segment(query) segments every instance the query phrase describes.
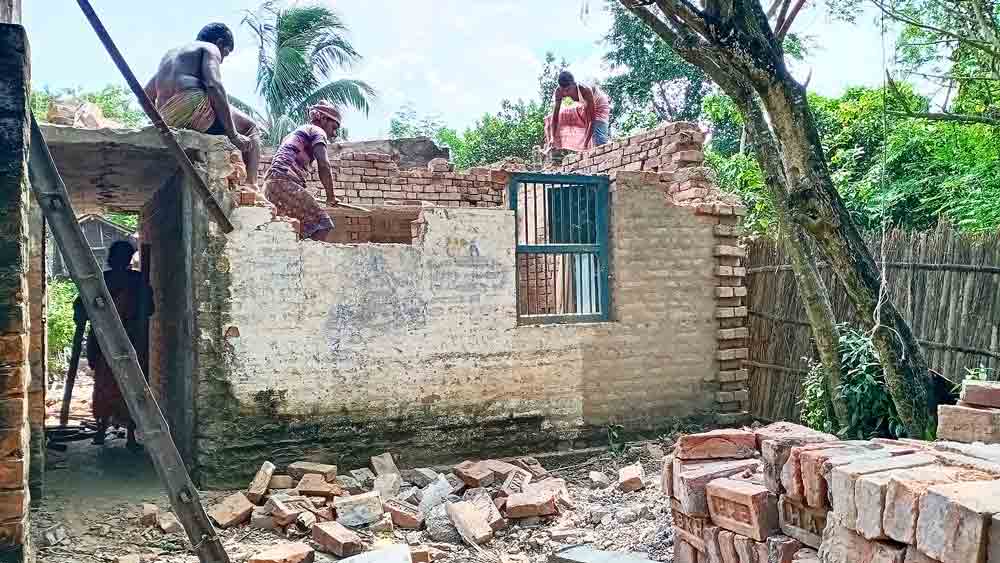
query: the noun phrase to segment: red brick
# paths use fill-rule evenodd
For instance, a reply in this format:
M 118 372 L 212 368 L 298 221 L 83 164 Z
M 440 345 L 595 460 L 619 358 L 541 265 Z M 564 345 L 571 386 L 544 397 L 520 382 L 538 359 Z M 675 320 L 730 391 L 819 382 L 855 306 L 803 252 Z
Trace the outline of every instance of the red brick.
M 284 544 L 272 547 L 258 553 L 249 559 L 247 563 L 312 563 L 314 560 L 314 549 L 303 543 L 293 543 L 289 544 Z
M 295 479 L 300 479 L 307 474 L 321 474 L 327 482 L 331 482 L 335 480 L 337 473 L 337 468 L 335 465 L 307 462 L 296 462 L 289 465 L 286 473 Z
M 712 521 L 707 518 L 700 518 L 687 515 L 682 511 L 679 503 L 675 499 L 671 501 L 671 508 L 672 518 L 675 536 L 681 538 L 689 543 L 698 550 L 704 552 L 706 551 L 705 538 L 706 528 L 711 527 Z
M 329 498 L 339 496 L 344 493 L 337 483 L 327 482 L 323 475 L 315 474 L 307 474 L 302 477 L 297 486 L 297 488 L 302 495 Z
M 738 555 L 735 548 L 734 538 L 734 534 L 730 531 L 723 529 L 719 531 L 718 539 L 719 549 L 722 563 L 740 563 Z
M 208 515 L 222 528 L 229 528 L 247 522 L 254 508 L 254 504 L 240 491 L 225 498 L 219 503 L 215 505 L 208 511 Z
M 912 545 L 916 543 L 916 530 L 921 500 L 931 486 L 938 484 L 984 480 L 992 480 L 991 476 L 983 472 L 955 467 L 933 466 L 896 472 L 892 475 L 886 487 L 883 526 L 885 534 L 891 539 Z
M 470 488 L 478 488 L 490 485 L 495 481 L 495 477 L 494 472 L 487 467 L 483 462 L 465 461 L 453 468 L 453 472 Z
M 870 486 L 859 486 L 859 479 L 867 475 L 878 474 L 897 469 L 905 469 L 929 465 L 935 463 L 935 458 L 926 454 L 914 454 L 878 459 L 867 459 L 863 457 L 857 461 L 832 468 L 828 482 L 833 509 L 842 519 L 842 523 L 849 528 L 857 530 L 858 508 L 856 492 L 862 491 L 875 496 L 867 500 L 873 511 L 877 506 L 879 525 L 881 521 L 881 509 L 885 491 L 884 487 L 888 482 L 888 475 L 883 475 Z
M 961 393 L 961 400 L 972 405 L 989 407 L 1000 408 L 1000 382 L 972 381 L 965 381 Z
M 495 473 L 498 480 L 507 478 L 510 474 L 519 469 L 514 465 L 504 461 L 492 459 L 481 462 L 488 468 Z
M 384 510 L 390 514 L 395 525 L 401 528 L 410 529 L 420 529 L 424 521 L 424 516 L 422 512 L 415 507 L 407 503 L 395 499 L 391 499 L 383 503 Z
M 504 529 L 508 526 L 508 522 L 503 516 L 488 492 L 483 492 L 473 497 L 470 501 L 477 510 L 481 513 L 492 530 L 496 531 Z
M 822 542 L 822 535 L 826 526 L 828 514 L 827 509 L 819 509 L 810 507 L 800 502 L 783 495 L 779 500 L 778 505 L 779 525 L 783 534 L 815 549 L 819 547 Z
M 698 462 L 686 462 L 675 458 L 674 477 L 674 494 L 680 503 L 683 511 L 691 516 L 704 517 L 709 517 L 709 509 L 706 491 L 707 484 L 714 479 L 729 477 L 748 471 L 752 473 L 758 468 L 759 464 L 758 460 L 741 460 Z
M 270 461 L 265 461 L 250 484 L 246 493 L 247 498 L 253 503 L 259 505 L 262 501 L 267 492 L 270 483 L 276 467 Z
M 619 469 L 619 474 L 618 485 L 621 490 L 625 492 L 632 492 L 640 490 L 644 488 L 644 472 L 643 467 L 639 464 L 634 464 Z
M 674 542 L 674 563 L 699 563 L 699 553 L 689 542 L 679 539 Z
M 732 430 L 724 429 L 698 434 L 690 434 L 681 437 L 678 441 L 674 454 L 677 458 L 685 460 L 704 459 L 744 459 L 753 457 L 757 454 L 756 445 L 756 436 L 752 432 L 741 430 Z
M 984 481 L 931 486 L 921 500 L 916 535 L 918 548 L 926 555 L 946 563 L 984 563 L 990 532 L 991 520 L 994 514 L 1000 513 L 1000 481 Z
M 673 471 L 674 459 L 673 455 L 664 457 L 661 476 L 661 490 L 664 495 L 668 497 L 673 497 Z
M 712 520 L 715 524 L 723 528 L 751 538 L 761 542 L 778 529 L 777 506 L 777 497 L 765 487 L 744 481 L 723 478 L 712 481 L 707 486 L 708 503 Z
M 334 554 L 339 557 L 348 557 L 361 552 L 364 548 L 364 543 L 359 535 L 336 522 L 323 522 L 312 526 L 312 538 L 319 546 L 321 551 Z
M 904 563 L 906 547 L 884 542 L 866 540 L 845 527 L 833 524 L 824 536 L 824 541 L 820 551 L 821 560 L 825 563 Z
M 506 507 L 506 515 L 510 518 L 523 518 L 537 516 L 545 516 L 557 513 L 556 496 L 554 492 L 550 491 L 536 489 L 514 494 L 507 497 Z
M 456 503 L 448 504 L 446 508 L 448 516 L 463 537 L 480 545 L 491 540 L 493 536 L 493 530 L 484 514 L 480 511 L 471 502 L 464 501 Z
M 942 440 L 951 440 L 968 443 L 976 442 L 993 443 L 1000 443 L 1000 409 L 986 408 L 974 408 L 966 406 L 952 405 L 938 405 L 938 438 Z

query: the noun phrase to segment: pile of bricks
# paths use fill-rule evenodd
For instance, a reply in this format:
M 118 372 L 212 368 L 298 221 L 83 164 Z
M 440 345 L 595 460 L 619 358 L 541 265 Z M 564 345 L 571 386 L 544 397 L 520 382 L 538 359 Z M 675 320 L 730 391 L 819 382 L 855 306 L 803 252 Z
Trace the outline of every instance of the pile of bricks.
M 975 442 L 992 443 L 1000 443 L 1000 382 L 966 381 L 963 385 L 961 400 L 957 405 L 940 405 L 938 411 L 938 435 L 940 439 L 969 443 Z
M 573 506 L 565 480 L 553 477 L 533 458 L 503 460 L 464 461 L 445 474 L 426 468 L 399 471 L 391 454 L 387 453 L 371 458 L 371 466 L 339 474 L 335 465 L 299 461 L 289 465 L 283 474 L 277 474 L 275 464 L 265 462 L 247 489 L 224 498 L 208 510 L 209 517 L 222 529 L 248 524 L 251 528 L 272 530 L 288 538 L 305 538 L 301 544 L 341 558 L 356 555 L 367 549 L 371 533 L 426 529 L 435 542 L 484 544 L 492 540 L 494 532 L 506 528 L 511 520 L 536 522 L 554 519 Z M 430 561 L 445 554 L 426 544 L 409 547 L 413 562 Z M 641 474 L 637 485 L 634 472 L 625 471 L 622 477 L 625 487 L 642 488 Z M 265 557 L 256 557 L 255 561 L 270 561 Z
M 992 563 L 1000 560 L 1000 447 L 906 440 L 846 441 L 793 424 L 780 423 L 754 430 L 728 430 L 685 436 L 665 462 L 662 485 L 672 501 L 676 562 L 777 563 L 820 561 L 827 563 Z

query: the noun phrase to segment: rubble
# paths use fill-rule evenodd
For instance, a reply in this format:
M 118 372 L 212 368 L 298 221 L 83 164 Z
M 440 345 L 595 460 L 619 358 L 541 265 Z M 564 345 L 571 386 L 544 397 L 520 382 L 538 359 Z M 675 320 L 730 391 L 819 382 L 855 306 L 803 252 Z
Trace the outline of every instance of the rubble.
M 263 551 L 251 557 L 248 563 L 312 563 L 314 560 L 314 549 L 303 543 L 292 543 L 273 547 Z
M 394 461 L 391 453 L 387 452 L 377 456 L 373 456 L 370 460 L 375 476 L 380 476 L 392 474 L 401 475 Z
M 324 522 L 314 526 L 311 532 L 313 541 L 317 543 L 322 551 L 333 554 L 339 557 L 348 557 L 360 553 L 364 548 L 364 543 L 359 535 L 336 522 Z
M 361 489 L 368 490 L 374 485 L 375 475 L 369 468 L 361 468 L 361 469 L 350 470 L 351 475 L 360 485 Z
M 167 512 L 158 514 L 157 525 L 163 534 L 171 534 L 180 533 L 184 531 L 182 526 L 176 516 L 171 512 Z
M 621 490 L 625 492 L 633 492 L 641 489 L 645 487 L 644 481 L 645 475 L 642 466 L 638 464 L 622 467 L 619 471 L 618 485 Z
M 604 488 L 610 486 L 611 483 L 609 478 L 603 472 L 595 471 L 589 471 L 589 477 L 591 485 L 595 488 Z
M 397 499 L 391 499 L 383 503 L 383 509 L 390 514 L 393 522 L 396 526 L 406 529 L 420 529 L 424 522 L 424 514 L 418 509 L 410 504 Z
M 387 473 L 377 476 L 374 482 L 374 490 L 378 492 L 383 499 L 388 499 L 396 497 L 400 492 L 402 481 L 399 473 Z
M 301 461 L 290 464 L 287 469 L 287 474 L 297 480 L 301 480 L 306 474 L 316 474 L 320 475 L 328 482 L 334 481 L 337 474 L 337 467 L 333 465 Z
M 294 489 L 299 481 L 288 475 L 272 475 L 268 485 L 268 490 L 273 490 Z
M 254 504 L 260 505 L 269 488 L 276 468 L 271 462 L 265 461 L 248 487 L 246 494 L 247 499 Z
M 336 498 L 334 507 L 337 515 L 337 521 L 347 526 L 360 526 L 378 521 L 383 513 L 381 498 L 377 491 L 356 495 Z
M 159 513 L 159 508 L 155 505 L 146 503 L 141 506 L 141 513 L 139 521 L 141 526 L 154 526 L 157 524 Z

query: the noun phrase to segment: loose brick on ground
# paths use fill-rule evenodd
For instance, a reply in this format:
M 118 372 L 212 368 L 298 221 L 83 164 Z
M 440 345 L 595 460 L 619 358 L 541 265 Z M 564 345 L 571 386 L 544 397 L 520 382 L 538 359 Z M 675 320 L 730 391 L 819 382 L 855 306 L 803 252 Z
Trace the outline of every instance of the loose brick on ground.
M 702 433 L 685 435 L 680 437 L 673 453 L 677 458 L 685 460 L 727 459 L 745 459 L 757 456 L 756 437 L 754 433 L 746 430 L 723 429 Z
M 243 492 L 237 492 L 227 497 L 220 502 L 209 509 L 208 514 L 221 528 L 229 528 L 243 523 L 248 521 L 253 511 L 255 505 L 247 498 Z
M 486 543 L 493 538 L 493 530 L 489 524 L 485 515 L 470 502 L 462 501 L 462 502 L 447 504 L 446 509 L 449 517 L 462 536 L 466 539 L 480 545 Z
M 400 473 L 394 461 L 391 453 L 387 452 L 376 456 L 372 456 L 370 460 L 372 468 L 376 476 L 393 473 L 398 475 Z
M 777 497 L 764 486 L 734 479 L 720 478 L 708 483 L 706 488 L 711 518 L 714 523 L 723 528 L 758 541 L 763 541 L 778 529 Z
M 498 495 L 502 497 L 510 496 L 512 494 L 523 492 L 526 485 L 532 481 L 532 474 L 523 469 L 518 468 L 510 473 L 504 481 L 499 491 Z
M 334 481 L 337 474 L 337 467 L 333 465 L 301 461 L 290 464 L 287 469 L 287 474 L 294 479 L 299 480 L 306 474 L 317 474 L 322 475 L 325 480 L 329 482 Z
M 305 474 L 298 483 L 297 488 L 302 495 L 313 497 L 331 498 L 343 494 L 341 487 L 335 482 L 328 482 L 322 474 Z
M 508 522 L 503 516 L 488 492 L 480 488 L 480 493 L 467 500 L 483 515 L 491 529 L 495 531 L 504 529 L 508 526 Z
M 158 506 L 146 503 L 148 504 L 142 504 L 139 522 L 143 526 L 155 526 L 157 523 L 159 512 Z
M 508 462 L 494 459 L 490 459 L 482 462 L 487 468 L 495 473 L 497 481 L 502 481 L 512 472 L 518 468 L 514 465 Z
M 384 510 L 390 514 L 395 525 L 401 528 L 410 529 L 420 529 L 424 521 L 424 514 L 417 508 L 409 504 L 396 499 L 391 499 L 383 503 Z
M 314 525 L 312 529 L 312 538 L 320 547 L 321 551 L 333 554 L 339 557 L 348 557 L 364 550 L 364 543 L 359 535 L 336 522 L 325 522 Z
M 556 503 L 556 493 L 552 491 L 542 490 L 535 489 L 513 494 L 507 497 L 507 501 L 505 507 L 508 518 L 524 518 L 538 516 L 545 516 L 554 514 L 558 511 Z
M 253 503 L 259 505 L 263 501 L 268 489 L 275 470 L 274 464 L 266 460 L 260 468 L 249 486 L 246 493 L 247 498 Z
M 632 492 L 640 490 L 645 487 L 644 480 L 645 474 L 642 465 L 637 463 L 623 467 L 619 469 L 618 484 L 619 489 L 625 492 Z
M 378 521 L 383 513 L 382 503 L 378 491 L 373 491 L 364 494 L 334 498 L 334 505 L 337 515 L 337 521 L 347 526 L 359 526 Z
M 472 488 L 484 487 L 492 484 L 495 480 L 495 474 L 484 462 L 465 461 L 453 468 L 454 474 L 459 477 L 466 486 Z
M 269 548 L 254 555 L 249 559 L 248 563 L 312 563 L 315 557 L 313 549 L 304 543 L 290 543 L 276 546 Z
M 298 481 L 289 475 L 272 475 L 267 487 L 269 490 L 273 490 L 294 489 Z

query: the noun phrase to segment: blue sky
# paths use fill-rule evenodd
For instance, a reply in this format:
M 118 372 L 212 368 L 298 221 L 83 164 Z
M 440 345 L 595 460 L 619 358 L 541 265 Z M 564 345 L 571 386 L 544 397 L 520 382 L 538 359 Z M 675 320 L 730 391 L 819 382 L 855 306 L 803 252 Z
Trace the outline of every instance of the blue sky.
M 369 116 L 350 111 L 344 120 L 354 139 L 385 137 L 392 114 L 408 102 L 421 113 L 438 114 L 450 127 L 465 128 L 486 112 L 496 111 L 503 98 L 532 98 L 537 95 L 537 77 L 547 50 L 567 59 L 578 78 L 601 78 L 607 74 L 600 61 L 606 47 L 599 42 L 610 24 L 601 0 L 589 0 L 591 14 L 581 18 L 582 0 L 321 0 L 340 12 L 351 29 L 352 43 L 366 58 L 344 76 L 368 80 L 381 94 Z M 152 74 L 165 50 L 194 38 L 201 26 L 211 21 L 224 21 L 237 32 L 237 52 L 223 64 L 223 78 L 230 92 L 245 100 L 255 100 L 256 51 L 246 29 L 239 26 L 243 10 L 257 6 L 255 0 L 173 0 L 161 3 L 130 0 L 99 0 L 92 3 L 142 82 Z M 83 87 L 89 89 L 123 81 L 73 0 L 30 0 L 24 3 L 24 22 L 32 42 L 33 82 L 36 87 Z M 880 84 L 882 73 L 880 36 L 868 16 L 855 25 L 830 23 L 821 12 L 805 12 L 796 25 L 796 30 L 814 36 L 819 46 L 808 63 L 814 74 L 809 88 L 827 95 L 838 95 L 847 84 Z M 808 68 L 796 69 L 804 77 Z

